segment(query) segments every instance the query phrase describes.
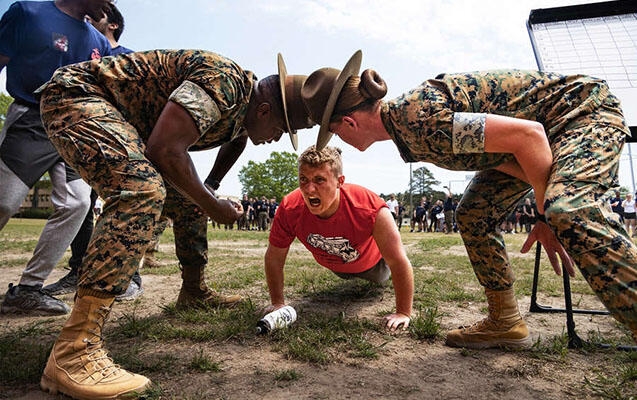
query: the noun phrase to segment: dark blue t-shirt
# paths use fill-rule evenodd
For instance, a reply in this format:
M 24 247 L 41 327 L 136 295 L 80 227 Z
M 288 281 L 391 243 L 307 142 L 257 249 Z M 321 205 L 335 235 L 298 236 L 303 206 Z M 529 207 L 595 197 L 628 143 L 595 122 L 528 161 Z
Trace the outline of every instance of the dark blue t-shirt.
M 618 204 L 615 206 L 611 206 L 613 212 L 618 214 L 622 215 L 624 211 L 623 208 L 622 203 L 622 199 L 619 197 L 615 197 L 610 200 L 610 202 L 611 204 L 616 203 Z
M 111 49 L 111 55 L 115 55 L 132 53 L 134 51 L 130 49 L 120 45 L 119 45 L 116 47 Z
M 451 211 L 454 209 L 453 205 L 453 201 L 451 197 L 447 197 L 445 200 L 443 208 L 444 211 Z
M 107 39 L 86 21 L 77 20 L 59 10 L 52 1 L 20 1 L 12 4 L 0 21 L 0 54 L 10 58 L 7 68 L 7 92 L 21 103 L 39 104 L 32 92 L 49 80 L 57 68 L 70 64 L 90 60 L 111 54 L 110 44 Z

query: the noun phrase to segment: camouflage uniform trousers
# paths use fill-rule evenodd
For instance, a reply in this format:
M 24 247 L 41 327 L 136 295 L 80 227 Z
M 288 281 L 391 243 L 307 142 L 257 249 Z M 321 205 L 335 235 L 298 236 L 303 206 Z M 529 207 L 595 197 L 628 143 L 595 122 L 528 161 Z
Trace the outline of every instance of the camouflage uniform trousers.
M 159 251 L 159 244 L 161 235 L 165 230 L 168 225 L 169 221 L 168 217 L 167 217 L 165 212 L 162 212 L 160 219 L 156 224 L 155 228 L 156 234 L 154 234 L 152 239 L 148 247 L 146 255 L 149 253 L 153 253 Z M 167 207 L 164 205 L 164 209 Z M 168 198 L 168 193 L 167 196 Z
M 155 234 L 156 238 L 153 240 L 158 240 L 159 235 L 163 232 L 166 226 L 167 218 L 172 219 L 176 254 L 182 269 L 197 269 L 207 264 L 208 260 L 208 244 L 207 237 L 208 217 L 200 208 L 190 200 L 181 194 L 169 184 L 167 186 L 167 195 L 163 210 L 160 224 L 157 224 Z
M 610 189 L 617 186 L 618 165 L 627 132 L 618 104 L 610 97 L 602 106 L 574 119 L 560 132 L 549 132 L 549 141 L 554 156 L 546 194 L 545 215 L 549 224 L 597 296 L 616 319 L 629 327 L 633 333 L 637 333 L 637 248 L 628 236 L 618 217 L 604 204 L 602 196 Z M 518 202 L 530 189 L 529 185 L 515 178 L 493 170 L 478 172 L 468 187 L 456 211 L 456 218 L 475 273 L 481 285 L 494 290 L 504 290 L 512 287 L 514 278 L 502 235 L 497 227 L 513 209 Z
M 124 293 L 145 251 L 148 247 L 161 214 L 166 194 L 165 184 L 159 172 L 145 156 L 145 144 L 136 129 L 126 121 L 118 110 L 104 99 L 96 96 L 64 96 L 64 90 L 56 87 L 43 93 L 41 107 L 42 119 L 50 139 L 64 160 L 73 167 L 104 201 L 103 211 L 97 219 L 93 234 L 79 272 L 78 286 L 113 296 Z
M 152 163 L 144 156 L 145 144 L 136 129 L 126 121 L 116 108 L 100 97 L 71 98 L 61 97 L 57 88 L 48 90 L 43 96 L 43 104 L 52 104 L 42 108 L 42 116 L 49 138 L 65 161 L 77 169 L 84 180 L 90 184 L 104 201 L 103 210 L 98 219 L 80 271 L 79 286 L 111 295 L 121 294 L 125 291 L 144 253 L 163 231 L 166 224 L 162 222 L 162 215 L 172 218 L 177 257 L 184 268 L 198 268 L 207 264 L 207 217 L 197 207 L 164 181 Z

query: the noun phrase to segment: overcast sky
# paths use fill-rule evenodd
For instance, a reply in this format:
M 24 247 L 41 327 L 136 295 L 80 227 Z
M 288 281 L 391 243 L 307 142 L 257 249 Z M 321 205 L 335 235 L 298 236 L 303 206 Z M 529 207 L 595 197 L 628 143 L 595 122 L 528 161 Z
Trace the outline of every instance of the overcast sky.
M 481 0 L 409 1 L 347 0 L 119 0 L 117 5 L 125 17 L 125 28 L 120 44 L 135 50 L 159 48 L 199 48 L 215 51 L 232 59 L 261 78 L 276 73 L 276 53 L 282 52 L 290 74 L 308 74 L 317 68 L 328 66 L 340 69 L 355 50 L 363 50 L 363 69 L 372 68 L 378 71 L 389 85 L 388 99 L 393 98 L 442 72 L 457 72 L 498 68 L 537 69 L 526 26 L 531 9 L 586 3 L 593 1 L 545 0 Z M 391 141 L 376 144 L 363 153 L 333 137 L 331 144 L 343 148 L 345 177 L 347 181 L 363 185 L 379 193 L 402 192 L 408 189 L 410 165 L 403 162 Z M 266 160 L 272 151 L 294 151 L 286 134 L 277 144 L 255 146 L 250 144 L 222 183 L 219 193 L 238 195 L 242 191 L 237 172 L 250 160 L 260 162 Z M 414 163 L 413 169 L 426 165 L 443 186 L 451 183 L 453 192 L 458 193 L 464 189 L 468 172 L 449 172 L 426 163 Z M 205 177 L 212 165 L 216 150 L 192 153 L 200 176 Z M 299 152 L 315 142 L 317 133 L 316 128 L 299 132 Z M 628 158 L 625 153 L 622 164 L 621 184 L 632 188 L 628 165 Z M 13 1 L 0 0 L 0 12 L 4 12 Z M 6 90 L 2 79 L 1 89 Z

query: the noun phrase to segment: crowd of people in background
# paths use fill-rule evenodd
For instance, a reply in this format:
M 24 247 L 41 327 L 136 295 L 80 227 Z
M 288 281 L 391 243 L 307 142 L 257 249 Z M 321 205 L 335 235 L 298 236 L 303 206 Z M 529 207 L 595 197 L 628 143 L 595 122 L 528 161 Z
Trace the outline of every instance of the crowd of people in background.
M 536 204 L 533 198 L 526 197 L 524 201 L 517 205 L 513 211 L 507 216 L 506 220 L 501 223 L 501 231 L 508 234 L 517 233 L 530 233 L 533 227 L 537 221 L 536 217 L 538 213 Z
M 448 234 L 458 231 L 455 219 L 455 210 L 459 201 L 454 198 L 449 189 L 445 186 L 448 192 L 444 199 L 435 199 L 434 195 L 421 197 L 419 203 L 412 207 L 410 214 L 410 232 L 440 232 Z
M 422 196 L 419 202 L 409 210 L 410 232 L 439 232 L 447 234 L 459 231 L 456 223 L 455 212 L 458 202 L 446 186 L 447 193 L 445 197 L 436 199 L 434 195 L 428 196 Z M 507 234 L 516 233 L 530 233 L 536 222 L 537 209 L 534 198 L 529 197 L 519 204 L 511 214 L 502 222 L 500 227 L 502 232 Z M 396 222 L 400 230 L 404 215 L 405 209 L 400 201 L 401 212 L 396 216 Z M 391 195 L 387 202 L 389 206 L 392 199 Z
M 636 231 L 637 219 L 636 214 L 635 197 L 637 197 L 637 192 L 634 197 L 632 193 L 626 193 L 623 198 L 619 190 L 614 191 L 614 195 L 609 197 L 608 204 L 613 212 L 619 215 L 620 219 L 624 224 L 627 234 L 633 238 L 637 237 Z
M 435 199 L 434 195 L 422 197 L 419 202 L 410 210 L 410 232 L 438 232 L 447 233 L 458 232 L 455 217 L 455 210 L 459 201 L 453 199 L 453 195 L 449 192 L 445 199 Z M 537 221 L 537 206 L 533 197 L 527 197 L 515 207 L 514 211 L 509 214 L 506 219 L 502 221 L 500 226 L 501 232 L 507 234 L 530 233 Z M 614 213 L 618 214 L 628 234 L 633 238 L 637 237 L 637 208 L 635 199 L 637 194 L 627 193 L 623 195 L 618 190 L 608 197 L 608 204 Z M 395 204 L 399 205 L 401 211 L 396 211 L 396 222 L 400 230 L 405 210 L 401 201 L 396 201 L 396 197 L 392 194 L 387 201 L 388 206 Z
M 410 218 L 410 232 L 414 232 L 417 226 L 417 232 L 440 232 L 449 233 L 458 231 L 455 221 L 455 209 L 458 203 L 457 199 L 453 199 L 453 195 L 449 192 L 445 200 L 439 199 L 433 202 L 434 196 L 422 197 L 421 202 L 414 207 L 407 208 L 403 201 L 398 200 L 395 194 L 390 194 L 385 201 L 400 231 L 405 219 Z M 213 228 L 231 230 L 235 229 L 249 231 L 269 231 L 273 219 L 279 204 L 275 198 L 268 199 L 264 196 L 258 197 L 250 197 L 245 193 L 240 201 L 244 211 L 243 215 L 233 224 L 222 224 L 210 219 Z
M 405 207 L 404 202 L 397 199 L 396 194 L 390 194 L 386 200 L 387 205 L 400 231 L 405 220 L 409 218 L 409 232 L 438 232 L 447 234 L 459 231 L 454 217 L 458 201 L 445 185 L 448 192 L 444 199 L 435 199 L 434 195 L 422 197 L 414 207 Z M 250 231 L 269 231 L 273 219 L 279 204 L 274 197 L 268 200 L 265 196 L 257 197 L 249 197 L 245 194 L 241 202 L 244 213 L 235 224 L 221 224 L 211 220 L 212 228 L 231 230 L 234 229 Z M 536 222 L 537 206 L 533 197 L 526 197 L 500 225 L 501 232 L 507 234 L 530 233 Z M 637 211 L 635 199 L 637 194 L 626 193 L 623 197 L 618 190 L 608 200 L 609 207 L 620 216 L 626 230 L 631 237 L 637 237 Z
M 275 198 L 267 199 L 266 196 L 256 197 L 249 197 L 245 193 L 240 201 L 243 211 L 241 216 L 236 222 L 236 226 L 234 223 L 230 224 L 220 224 L 211 219 L 213 228 L 230 230 L 234 229 L 252 231 L 268 231 L 270 227 L 279 204 Z

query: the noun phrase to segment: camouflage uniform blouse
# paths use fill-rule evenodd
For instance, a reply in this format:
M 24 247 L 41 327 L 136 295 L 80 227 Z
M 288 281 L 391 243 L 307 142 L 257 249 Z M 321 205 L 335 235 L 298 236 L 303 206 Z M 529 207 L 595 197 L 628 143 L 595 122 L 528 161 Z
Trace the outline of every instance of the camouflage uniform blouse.
M 503 70 L 457 74 L 442 74 L 393 100 L 383 105 L 381 115 L 384 125 L 406 162 L 425 161 L 451 170 L 482 170 L 492 168 L 506 161 L 513 160 L 513 155 L 502 153 L 484 153 L 484 127 L 486 114 L 497 114 L 510 117 L 537 121 L 543 124 L 550 142 L 558 135 L 563 134 L 564 128 L 578 126 L 578 118 L 587 114 L 606 101 L 618 102 L 609 92 L 605 81 L 580 75 L 569 76 L 533 71 Z M 625 131 L 625 125 L 620 118 L 612 123 Z
M 211 52 L 195 50 L 155 50 L 133 53 L 76 64 L 59 69 L 46 85 L 64 89 L 64 101 L 81 101 L 86 104 L 87 118 L 108 114 L 110 109 L 93 100 L 96 95 L 116 107 L 126 121 L 135 127 L 144 142 L 148 139 L 157 120 L 169 99 L 184 107 L 196 123 L 201 136 L 189 150 L 198 150 L 216 147 L 244 133 L 242 127 L 255 77 L 251 72 L 243 70 L 231 60 Z M 48 131 L 53 133 L 66 127 L 65 116 L 61 115 L 49 124 Z M 77 121 L 78 115 L 68 116 Z

